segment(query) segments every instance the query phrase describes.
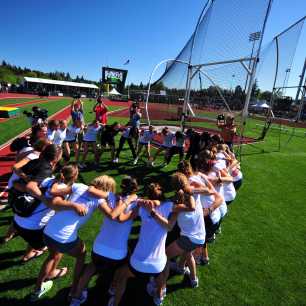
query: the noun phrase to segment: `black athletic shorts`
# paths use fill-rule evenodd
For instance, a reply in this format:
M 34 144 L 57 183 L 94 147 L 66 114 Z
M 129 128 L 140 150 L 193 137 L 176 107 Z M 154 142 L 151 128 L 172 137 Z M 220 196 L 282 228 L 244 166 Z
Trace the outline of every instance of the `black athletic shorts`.
M 20 226 L 14 221 L 13 222 L 14 226 L 18 233 L 33 249 L 38 250 L 46 246 L 46 245 L 43 238 L 43 230 L 45 229 L 36 230 L 32 230 L 26 229 Z
M 147 280 L 151 277 L 157 277 L 164 271 L 162 271 L 158 273 L 153 273 L 141 272 L 132 267 L 132 266 L 129 261 L 129 263 L 128 266 L 133 275 L 138 278 L 143 280 Z
M 127 263 L 127 257 L 124 258 L 120 260 L 117 260 L 105 257 L 96 253 L 93 250 L 91 254 L 92 261 L 96 268 L 99 273 L 101 273 L 107 270 L 115 270 L 124 264 Z
M 79 236 L 76 240 L 66 243 L 61 243 L 57 241 L 45 234 L 43 236 L 44 241 L 46 245 L 55 248 L 58 252 L 63 253 L 67 253 L 73 249 L 77 246 L 80 240 Z
M 194 250 L 199 247 L 201 247 L 205 244 L 197 244 L 191 241 L 188 237 L 184 236 L 180 236 L 178 240 L 176 242 L 179 247 L 183 250 L 187 252 L 190 252 Z
M 102 147 L 106 147 L 107 145 L 111 146 L 115 146 L 115 141 L 113 136 L 105 135 L 102 137 L 101 138 L 101 145 Z

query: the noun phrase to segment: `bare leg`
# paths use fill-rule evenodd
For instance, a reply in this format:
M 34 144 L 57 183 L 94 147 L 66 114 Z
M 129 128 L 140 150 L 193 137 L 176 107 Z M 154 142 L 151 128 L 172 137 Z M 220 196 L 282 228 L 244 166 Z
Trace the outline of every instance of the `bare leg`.
M 163 296 L 163 292 L 166 287 L 166 283 L 169 276 L 169 263 L 167 262 L 166 266 L 163 272 L 155 279 L 156 283 L 156 293 L 161 299 Z
M 79 157 L 79 146 L 78 142 L 76 142 L 74 143 L 74 147 L 75 159 L 76 163 L 78 163 Z
M 96 268 L 94 264 L 91 261 L 86 267 L 79 280 L 79 282 L 74 296 L 78 298 L 81 296 L 82 292 L 85 288 L 87 288 L 89 282 L 92 277 L 96 272 Z
M 94 156 L 96 165 L 97 164 L 99 163 L 99 154 L 96 142 L 93 142 L 92 145 Z
M 15 228 L 13 223 L 10 224 L 12 225 L 10 225 L 4 238 L 4 241 L 5 243 L 9 241 L 14 238 L 14 236 L 18 234 L 17 230 Z
M 54 249 L 50 248 L 49 249 L 49 255 L 45 261 L 44 262 L 39 273 L 38 278 L 36 284 L 35 291 L 40 290 L 42 284 L 51 274 L 54 268 L 59 262 L 64 254 L 60 253 Z
M 82 163 L 84 163 L 88 154 L 88 143 L 86 142 L 84 142 L 83 150 L 84 150 L 83 154 Z
M 83 270 L 85 259 L 86 254 L 86 250 L 85 245 L 83 241 L 79 241 L 78 245 L 68 253 L 70 255 L 76 258 L 76 260 L 74 268 L 73 282 L 72 283 L 70 294 L 74 296 L 77 289 L 77 287 L 81 274 Z
M 191 280 L 195 280 L 196 278 L 196 265 L 192 252 L 188 252 L 186 255 L 186 261 L 188 268 L 189 266 L 190 272 L 190 278 Z
M 69 160 L 70 156 L 70 148 L 69 143 L 65 142 L 63 144 L 63 153 L 67 160 Z M 64 158 L 64 164 L 67 164 L 67 162 Z
M 128 266 L 125 266 L 121 268 L 116 272 L 117 276 L 116 279 L 118 280 L 116 283 L 115 297 L 114 302 L 114 306 L 118 306 L 120 302 L 125 291 L 127 282 L 129 278 L 134 277 L 134 276 L 130 270 L 129 270 Z

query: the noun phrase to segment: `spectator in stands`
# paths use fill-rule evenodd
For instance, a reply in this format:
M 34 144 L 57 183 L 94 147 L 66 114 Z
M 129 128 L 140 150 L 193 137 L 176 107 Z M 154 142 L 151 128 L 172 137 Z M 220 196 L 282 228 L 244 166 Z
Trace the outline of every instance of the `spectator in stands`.
M 104 125 L 108 124 L 107 123 L 107 115 L 108 109 L 103 100 L 102 96 L 99 96 L 95 105 L 93 108 L 93 112 L 95 112 L 96 118 L 97 121 Z

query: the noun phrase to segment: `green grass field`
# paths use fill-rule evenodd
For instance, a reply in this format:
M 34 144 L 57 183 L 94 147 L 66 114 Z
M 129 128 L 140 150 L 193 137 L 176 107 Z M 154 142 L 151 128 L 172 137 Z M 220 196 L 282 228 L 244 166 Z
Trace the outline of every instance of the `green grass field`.
M 168 306 L 181 305 L 185 306 L 210 305 L 268 305 L 282 305 L 295 306 L 306 305 L 305 297 L 306 279 L 305 275 L 306 259 L 306 246 L 305 242 L 306 232 L 305 221 L 306 211 L 305 198 L 306 140 L 301 137 L 293 137 L 290 143 L 284 146 L 290 134 L 281 134 L 282 151 L 277 152 L 279 133 L 269 132 L 266 142 L 243 147 L 242 167 L 244 182 L 222 226 L 222 233 L 209 248 L 210 265 L 198 268 L 200 287 L 196 289 L 191 289 L 183 285 L 181 276 L 172 277 L 168 284 L 168 293 L 164 305 Z M 26 245 L 19 237 L 0 247 L 0 305 L 30 305 L 24 299 L 31 292 L 41 265 L 46 255 L 21 266 L 19 261 Z M 168 195 L 172 195 L 169 185 L 169 175 L 174 172 L 178 160 L 176 156 L 171 164 L 165 169 L 144 167 L 142 163 L 133 167 L 131 154 L 128 149 L 122 151 L 119 165 L 109 164 L 110 156 L 108 151 L 101 158 L 101 171 L 81 172 L 79 180 L 89 183 L 92 178 L 102 174 L 112 175 L 118 183 L 123 174 L 131 174 L 137 177 L 142 189 L 144 183 L 154 180 L 159 181 L 164 185 Z M 36 305 L 66 305 L 65 299 L 71 280 L 71 273 L 65 277 L 55 281 L 53 290 Z M 89 262 L 92 243 L 98 232 L 102 219 L 101 214 L 97 211 L 92 218 L 80 232 L 80 237 L 86 241 Z M 94 278 L 90 284 L 90 293 L 88 305 L 104 305 L 102 284 Z M 128 298 L 133 295 L 134 303 L 126 302 L 121 305 L 135 305 L 144 306 L 148 304 L 135 299 L 136 295 L 142 295 L 143 283 L 131 281 L 129 287 L 130 294 L 125 301 L 132 301 Z M 0 214 L 0 235 L 4 234 L 11 220 L 11 210 Z M 73 260 L 66 255 L 61 264 L 73 269 Z M 252 134 L 257 123 L 251 121 L 248 132 Z M 110 117 L 110 121 L 119 119 L 126 124 L 126 118 Z M 86 120 L 92 120 L 93 114 L 86 114 Z M 85 103 L 85 107 L 88 111 L 92 105 Z M 90 154 L 89 161 L 94 158 Z

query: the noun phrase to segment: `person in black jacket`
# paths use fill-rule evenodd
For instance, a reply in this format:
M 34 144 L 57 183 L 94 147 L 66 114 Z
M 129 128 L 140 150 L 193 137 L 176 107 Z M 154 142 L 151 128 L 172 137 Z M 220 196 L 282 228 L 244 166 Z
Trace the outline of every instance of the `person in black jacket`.
M 196 164 L 197 157 L 199 153 L 201 148 L 200 149 L 201 139 L 201 135 L 197 132 L 190 128 L 186 131 L 186 135 L 189 140 L 189 147 L 187 153 L 185 157 L 185 160 L 189 160 L 190 158 L 190 162 L 191 164 L 193 168 Z

